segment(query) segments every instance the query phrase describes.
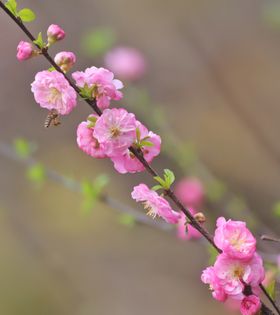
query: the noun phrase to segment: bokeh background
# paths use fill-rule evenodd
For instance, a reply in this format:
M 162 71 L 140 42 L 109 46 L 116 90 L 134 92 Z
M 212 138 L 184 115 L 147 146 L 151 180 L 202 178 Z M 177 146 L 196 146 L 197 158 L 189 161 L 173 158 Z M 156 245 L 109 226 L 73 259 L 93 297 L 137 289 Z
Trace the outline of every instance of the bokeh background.
M 214 217 L 226 206 L 239 217 L 244 217 L 243 208 L 254 212 L 254 221 L 260 222 L 272 233 L 280 233 L 280 221 L 272 211 L 280 197 L 280 144 L 279 140 L 280 94 L 280 7 L 277 1 L 243 0 L 177 0 L 169 1 L 147 0 L 112 0 L 96 1 L 88 0 L 32 1 L 18 0 L 20 7 L 31 7 L 37 14 L 37 20 L 29 25 L 34 34 L 46 30 L 50 23 L 60 24 L 67 33 L 66 39 L 51 50 L 51 54 L 63 50 L 72 50 L 79 56 L 75 71 L 92 65 L 103 66 L 103 54 L 91 52 L 87 45 L 88 34 L 97 30 L 106 30 L 105 43 L 113 38 L 111 45 L 127 45 L 139 49 L 148 61 L 147 73 L 138 83 L 126 84 L 124 103 L 156 132 L 164 131 L 162 135 L 164 152 L 156 162 L 158 166 L 171 168 L 178 178 L 183 177 L 184 159 L 180 166 L 168 152 L 176 138 L 177 154 L 195 159 L 185 166 L 187 174 L 202 176 L 207 182 L 214 176 L 234 201 L 222 198 L 215 207 L 210 202 L 205 213 Z M 82 196 L 48 179 L 38 186 L 25 177 L 26 169 L 22 164 L 0 155 L 0 248 L 0 308 L 1 314 L 20 315 L 75 315 L 185 314 L 227 314 L 228 310 L 211 299 L 208 289 L 199 282 L 201 270 L 208 264 L 208 254 L 202 244 L 195 242 L 182 242 L 173 235 L 141 224 L 120 224 L 119 212 L 97 201 L 89 215 L 81 210 Z M 0 143 L 11 144 L 15 138 L 24 137 L 37 145 L 36 158 L 47 167 L 80 181 L 84 178 L 93 179 L 101 173 L 109 174 L 111 180 L 105 191 L 127 204 L 138 208 L 128 197 L 133 186 L 143 180 L 152 183 L 148 176 L 142 174 L 121 176 L 115 173 L 110 162 L 93 160 L 76 148 L 76 127 L 89 113 L 89 109 L 82 101 L 72 114 L 64 118 L 59 128 L 44 129 L 43 124 L 46 114 L 34 101 L 29 88 L 36 72 L 49 66 L 42 57 L 21 64 L 15 59 L 16 45 L 24 36 L 17 27 L 4 13 L 0 12 L 0 40 L 1 44 L 0 83 L 1 98 L 0 115 Z M 163 114 L 165 118 L 155 120 Z

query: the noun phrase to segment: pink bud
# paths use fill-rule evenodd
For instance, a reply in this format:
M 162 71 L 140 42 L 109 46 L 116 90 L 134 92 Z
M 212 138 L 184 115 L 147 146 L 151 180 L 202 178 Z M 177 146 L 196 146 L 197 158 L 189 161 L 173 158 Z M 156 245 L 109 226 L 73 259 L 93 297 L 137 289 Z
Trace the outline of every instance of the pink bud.
M 55 62 L 65 73 L 68 72 L 75 63 L 76 61 L 76 57 L 74 53 L 72 52 L 64 52 L 64 51 L 57 54 L 56 55 L 54 59 Z
M 133 48 L 127 47 L 119 47 L 114 49 L 107 53 L 105 57 L 105 63 L 108 68 L 118 76 L 122 79 L 129 80 L 136 80 L 141 78 L 144 74 L 146 70 L 146 62 L 142 54 L 137 50 Z
M 64 39 L 65 35 L 65 33 L 63 29 L 60 26 L 53 24 L 51 25 L 50 25 L 47 31 L 48 40 L 49 44 L 52 44 L 56 42 L 57 41 Z
M 20 41 L 20 42 L 17 47 L 17 59 L 20 61 L 27 60 L 31 58 L 33 54 L 33 47 L 31 43 L 23 41 Z
M 251 295 L 246 297 L 242 300 L 240 310 L 242 315 L 250 315 L 257 314 L 261 307 L 261 303 L 259 297 L 258 297 L 254 295 Z

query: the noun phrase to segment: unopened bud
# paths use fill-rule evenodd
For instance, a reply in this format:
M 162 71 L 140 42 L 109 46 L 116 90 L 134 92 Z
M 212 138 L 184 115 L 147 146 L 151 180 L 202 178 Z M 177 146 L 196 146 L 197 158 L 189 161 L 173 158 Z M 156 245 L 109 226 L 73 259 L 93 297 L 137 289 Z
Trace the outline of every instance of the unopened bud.
M 64 73 L 68 72 L 75 63 L 76 61 L 76 57 L 74 53 L 70 52 L 61 52 L 57 54 L 56 55 L 54 59 L 55 63 L 61 68 Z
M 17 47 L 17 59 L 20 61 L 26 60 L 30 59 L 33 55 L 33 47 L 31 43 L 23 41 L 20 41 Z
M 202 212 L 199 212 L 194 215 L 195 220 L 201 224 L 202 224 L 206 221 L 206 217 L 205 216 Z
M 51 25 L 50 25 L 47 31 L 48 40 L 49 46 L 57 41 L 64 39 L 65 35 L 65 33 L 63 29 L 60 26 L 53 24 Z

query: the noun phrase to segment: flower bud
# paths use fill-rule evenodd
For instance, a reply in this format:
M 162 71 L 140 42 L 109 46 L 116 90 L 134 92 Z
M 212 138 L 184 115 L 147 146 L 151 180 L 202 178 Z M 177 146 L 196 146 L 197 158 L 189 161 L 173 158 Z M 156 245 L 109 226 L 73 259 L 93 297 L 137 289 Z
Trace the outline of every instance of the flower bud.
M 199 212 L 194 215 L 195 220 L 201 224 L 205 223 L 206 219 L 204 214 L 201 212 Z
M 20 61 L 26 60 L 30 59 L 33 55 L 33 47 L 31 43 L 23 41 L 20 41 L 17 47 L 17 59 Z
M 55 63 L 61 68 L 64 73 L 68 72 L 75 63 L 76 61 L 76 57 L 74 53 L 70 52 L 61 52 L 57 54 L 56 55 L 54 59 Z
M 52 44 L 56 42 L 57 41 L 64 39 L 65 35 L 65 33 L 63 29 L 60 26 L 53 24 L 51 25 L 50 25 L 47 31 L 48 41 L 49 44 Z

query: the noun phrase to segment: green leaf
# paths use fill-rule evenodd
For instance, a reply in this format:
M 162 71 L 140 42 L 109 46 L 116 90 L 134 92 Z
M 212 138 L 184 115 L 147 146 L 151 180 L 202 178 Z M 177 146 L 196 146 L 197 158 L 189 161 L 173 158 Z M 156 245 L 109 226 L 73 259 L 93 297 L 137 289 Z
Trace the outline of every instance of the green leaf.
M 133 228 L 134 227 L 136 223 L 135 219 L 132 215 L 124 213 L 119 216 L 119 223 L 129 228 Z
M 139 128 L 137 126 L 136 131 L 136 136 L 137 142 L 141 142 L 141 133 Z
M 266 286 L 266 289 L 270 297 L 274 300 L 275 298 L 275 286 L 276 282 L 277 281 L 273 280 Z
M 29 180 L 37 184 L 41 184 L 45 181 L 46 177 L 46 174 L 45 169 L 43 165 L 39 163 L 37 163 L 28 168 L 27 172 L 27 176 Z
M 100 28 L 90 32 L 83 36 L 82 43 L 81 43 L 84 53 L 91 57 L 94 56 L 100 56 L 102 55 L 111 48 L 115 41 L 116 40 L 114 32 L 112 29 L 104 28 Z
M 41 49 L 43 49 L 45 45 L 45 44 L 42 37 L 42 33 L 40 32 L 37 37 L 33 42 L 33 43 L 39 47 Z
M 56 71 L 56 70 L 53 66 L 49 68 L 48 67 L 48 71 L 51 72 Z
M 209 255 L 209 259 L 208 261 L 209 265 L 213 265 L 215 262 L 218 255 L 218 253 L 216 249 L 211 245 L 207 245 L 207 247 Z
M 14 15 L 17 16 L 17 4 L 16 0 L 8 0 L 5 4 L 6 8 Z
M 16 153 L 20 158 L 28 158 L 31 154 L 33 150 L 32 149 L 32 145 L 26 140 L 22 138 L 16 138 L 14 141 L 13 146 Z
M 165 184 L 166 184 L 164 180 L 160 177 L 159 176 L 155 176 L 154 179 L 164 188 L 165 188 Z
M 175 176 L 173 172 L 171 170 L 167 169 L 166 170 L 165 168 L 164 173 L 165 180 L 169 187 L 172 185 L 175 180 Z
M 151 189 L 155 191 L 162 189 L 162 186 L 160 185 L 156 185 L 151 188 Z
M 92 100 L 93 98 L 92 93 L 93 95 L 93 91 L 95 87 L 94 86 L 90 87 L 89 88 L 87 84 L 84 84 L 86 85 L 82 88 L 80 88 L 80 92 L 79 93 L 81 97 L 85 99 Z
M 278 202 L 273 206 L 273 210 L 272 210 L 274 215 L 279 218 L 280 218 L 280 201 Z
M 150 147 L 154 146 L 154 143 L 153 143 L 149 141 L 141 141 L 140 144 L 141 147 L 147 146 L 145 147 Z
M 18 12 L 18 16 L 20 17 L 23 22 L 33 22 L 31 21 L 35 20 L 36 16 L 34 12 L 30 9 L 29 8 L 25 8 L 23 9 Z

